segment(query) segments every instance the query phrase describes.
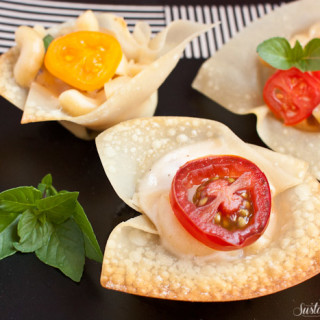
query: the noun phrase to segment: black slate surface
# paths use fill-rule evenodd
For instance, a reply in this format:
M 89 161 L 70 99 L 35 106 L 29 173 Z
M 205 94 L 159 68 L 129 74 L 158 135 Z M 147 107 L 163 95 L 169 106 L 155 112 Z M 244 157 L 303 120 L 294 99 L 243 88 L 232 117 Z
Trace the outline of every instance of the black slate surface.
M 99 282 L 101 267 L 98 263 L 87 260 L 82 280 L 78 285 L 55 269 L 47 266 L 41 262 L 32 254 L 17 254 L 0 261 L 0 319 L 7 320 L 37 319 L 55 320 L 92 319 L 96 320 L 149 319 L 155 320 L 166 319 L 196 319 L 200 320 L 219 319 L 253 319 L 257 320 L 278 319 L 304 319 L 312 317 L 294 316 L 294 310 L 302 305 L 314 305 L 320 302 L 320 275 L 294 287 L 272 295 L 244 301 L 217 303 L 192 303 L 161 300 L 136 296 L 103 289 Z M 80 192 L 79 201 L 83 206 L 92 224 L 102 249 L 112 229 L 120 222 L 137 214 L 119 199 L 113 190 L 104 172 L 93 141 L 83 141 L 76 138 L 56 122 L 49 122 L 20 125 L 21 112 L 4 99 L 0 97 L 0 191 L 22 185 L 36 185 L 47 172 L 52 174 L 56 188 Z M 230 113 L 191 88 L 191 83 L 203 60 L 182 59 L 159 91 L 159 102 L 156 115 L 175 115 L 201 117 L 221 121 L 230 127 L 239 137 L 248 142 L 263 145 L 255 130 L 256 121 L 254 116 L 239 116 Z M 159 1 L 145 1 L 144 4 L 159 4 Z M 130 0 L 116 3 L 138 3 Z M 225 1 L 211 1 L 215 4 L 226 3 Z M 200 4 L 210 2 L 200 0 Z

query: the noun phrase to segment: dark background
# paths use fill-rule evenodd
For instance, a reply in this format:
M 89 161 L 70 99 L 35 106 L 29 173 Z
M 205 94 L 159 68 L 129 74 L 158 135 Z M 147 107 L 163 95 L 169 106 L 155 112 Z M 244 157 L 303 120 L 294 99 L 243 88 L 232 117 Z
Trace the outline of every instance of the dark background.
M 320 275 L 297 286 L 275 294 L 250 300 L 220 303 L 195 303 L 170 301 L 141 297 L 103 289 L 99 282 L 101 265 L 87 259 L 84 273 L 80 284 L 75 283 L 55 269 L 47 266 L 41 262 L 32 254 L 17 254 L 0 261 L 0 319 L 7 320 L 52 319 L 92 319 L 96 320 L 123 319 L 186 319 L 208 320 L 213 319 L 300 319 L 293 315 L 293 309 L 299 307 L 301 303 L 310 304 L 320 302 Z M 118 223 L 137 214 L 122 202 L 114 192 L 104 172 L 93 141 L 83 141 L 76 138 L 56 122 L 49 122 L 20 125 L 21 112 L 1 97 L 0 99 L 0 191 L 23 185 L 36 185 L 46 173 L 52 173 L 55 188 L 80 192 L 79 201 L 83 206 L 92 224 L 102 249 L 111 231 Z M 217 120 L 226 124 L 245 141 L 259 145 L 263 145 L 255 130 L 256 121 L 254 115 L 240 116 L 230 113 L 191 88 L 191 83 L 204 60 L 182 59 L 159 90 L 159 102 L 156 115 L 175 115 L 201 117 Z M 262 3 L 257 1 L 169 1 L 164 2 L 145 0 L 142 4 L 227 4 Z M 118 4 L 138 4 L 137 0 L 113 1 Z M 267 3 L 278 3 L 276 0 Z

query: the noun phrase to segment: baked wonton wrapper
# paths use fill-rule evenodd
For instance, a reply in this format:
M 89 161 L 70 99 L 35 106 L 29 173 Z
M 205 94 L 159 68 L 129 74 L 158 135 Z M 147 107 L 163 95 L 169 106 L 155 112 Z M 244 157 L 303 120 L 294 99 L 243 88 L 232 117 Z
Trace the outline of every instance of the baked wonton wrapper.
M 76 116 L 69 114 L 61 107 L 58 97 L 49 90 L 37 82 L 33 81 L 28 89 L 18 85 L 14 79 L 13 70 L 21 50 L 16 46 L 0 57 L 0 94 L 23 111 L 22 123 L 52 120 L 58 120 L 77 136 L 86 139 L 94 137 L 97 131 L 101 131 L 119 122 L 137 117 L 153 116 L 157 103 L 157 90 L 178 62 L 187 43 L 193 38 L 213 27 L 212 25 L 207 25 L 181 20 L 175 21 L 154 37 L 151 37 L 150 26 L 143 22 L 137 23 L 132 34 L 128 30 L 125 21 L 121 18 L 108 13 L 93 15 L 91 11 L 84 14 L 89 16 L 89 24 L 98 25 L 98 31 L 105 31 L 115 36 L 121 44 L 124 57 L 116 72 L 116 77 L 105 84 L 105 93 L 106 97 L 98 106 L 89 113 Z M 76 19 L 46 30 L 43 35 L 50 34 L 55 37 L 79 30 L 86 30 L 86 26 L 77 22 L 82 16 Z
M 311 172 L 320 180 L 320 127 L 314 133 L 290 126 L 286 126 L 279 120 L 275 118 L 270 110 L 264 103 L 262 93 L 264 85 L 268 77 L 273 73 L 274 69 L 267 67 L 259 60 L 256 50 L 258 44 L 274 36 L 284 37 L 291 40 L 295 35 L 305 32 L 313 25 L 320 22 L 320 0 L 303 0 L 284 5 L 253 23 L 244 29 L 202 65 L 192 85 L 196 89 L 232 112 L 240 114 L 255 113 L 257 117 L 257 131 L 262 140 L 271 148 L 276 151 L 289 154 L 310 162 Z
M 97 148 L 106 173 L 117 194 L 133 209 L 140 211 L 142 215 L 122 223 L 113 230 L 106 245 L 100 284 L 104 287 L 135 294 L 168 299 L 196 301 L 221 301 L 245 299 L 266 295 L 295 285 L 315 275 L 320 272 L 320 221 L 317 217 L 320 207 L 319 183 L 309 174 L 306 162 L 259 147 L 246 144 L 236 136 L 223 124 L 209 120 L 178 117 L 154 117 L 127 121 L 107 130 L 96 138 Z M 218 252 L 206 247 L 210 252 L 197 255 L 178 252 L 170 247 L 170 240 L 164 238 L 168 236 L 176 237 L 177 232 L 182 239 L 175 238 L 174 241 L 186 242 L 185 248 L 195 249 L 192 242 L 199 242 L 179 229 L 179 223 L 170 218 L 169 231 L 164 229 L 160 219 L 168 213 L 160 211 L 158 217 L 149 216 L 140 207 L 141 199 L 141 185 L 151 168 L 164 159 L 173 159 L 179 166 L 180 156 L 187 148 L 190 161 L 194 155 L 191 150 L 203 143 L 210 147 L 204 150 L 202 155 L 220 152 L 242 156 L 256 163 L 268 178 L 272 192 L 272 213 L 268 227 L 259 240 L 244 249 L 227 252 Z M 168 175 L 169 161 L 163 169 L 164 176 Z

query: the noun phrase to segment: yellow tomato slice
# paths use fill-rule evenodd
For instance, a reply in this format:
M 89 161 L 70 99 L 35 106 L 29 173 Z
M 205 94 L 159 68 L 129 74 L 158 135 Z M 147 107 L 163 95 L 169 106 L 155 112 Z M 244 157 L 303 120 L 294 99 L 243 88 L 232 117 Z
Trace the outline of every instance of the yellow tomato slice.
M 90 31 L 78 31 L 66 35 L 53 40 L 49 46 L 44 60 L 45 66 L 51 74 L 70 85 L 78 89 L 86 91 L 92 91 L 101 88 L 114 74 L 122 58 L 122 52 L 120 44 L 114 36 L 105 33 Z

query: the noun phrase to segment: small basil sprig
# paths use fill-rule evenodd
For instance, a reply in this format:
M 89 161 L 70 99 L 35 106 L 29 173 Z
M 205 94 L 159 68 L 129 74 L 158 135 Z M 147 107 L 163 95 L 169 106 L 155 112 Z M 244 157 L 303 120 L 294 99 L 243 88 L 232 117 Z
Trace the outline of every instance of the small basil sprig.
M 31 187 L 19 187 L 7 190 L 0 193 L 0 259 L 10 256 L 18 251 L 26 253 L 29 252 L 34 252 L 39 259 L 45 263 L 61 270 L 65 275 L 78 282 L 81 278 L 83 271 L 85 260 L 85 256 L 98 262 L 102 262 L 102 253 L 90 223 L 83 209 L 78 201 L 78 192 L 58 191 L 52 186 L 52 178 L 49 173 L 42 180 L 37 188 Z
M 298 40 L 292 48 L 287 39 L 280 37 L 275 37 L 267 40 L 258 45 L 257 52 L 261 58 L 269 64 L 277 69 L 283 70 L 287 70 L 293 67 L 297 68 L 304 72 L 307 71 L 316 71 L 320 70 L 320 39 L 318 38 L 313 39 L 308 42 L 304 48 Z

